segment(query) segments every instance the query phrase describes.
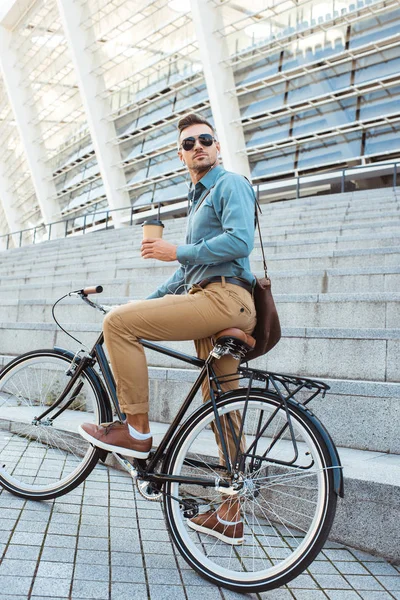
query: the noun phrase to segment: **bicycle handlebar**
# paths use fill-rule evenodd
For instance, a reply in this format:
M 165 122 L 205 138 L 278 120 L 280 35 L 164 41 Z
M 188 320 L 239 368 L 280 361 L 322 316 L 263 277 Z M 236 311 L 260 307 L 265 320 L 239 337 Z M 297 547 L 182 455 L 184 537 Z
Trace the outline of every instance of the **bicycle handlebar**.
M 103 292 L 103 287 L 100 285 L 96 286 L 93 286 L 87 287 L 79 291 L 84 295 L 85 296 L 92 294 L 98 294 Z

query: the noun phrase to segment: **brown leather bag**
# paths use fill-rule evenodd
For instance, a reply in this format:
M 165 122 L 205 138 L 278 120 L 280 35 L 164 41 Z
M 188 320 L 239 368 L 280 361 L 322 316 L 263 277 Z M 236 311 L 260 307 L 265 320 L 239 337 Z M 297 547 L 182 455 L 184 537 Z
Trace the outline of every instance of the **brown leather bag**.
M 256 340 L 256 344 L 255 348 L 248 352 L 242 362 L 247 362 L 265 354 L 271 350 L 279 341 L 281 337 L 281 328 L 279 318 L 271 290 L 271 281 L 268 276 L 267 265 L 265 257 L 257 211 L 257 207 L 261 211 L 257 199 L 255 214 L 262 252 L 265 277 L 257 278 L 253 293 L 254 300 L 257 318 L 257 323 L 252 335 Z

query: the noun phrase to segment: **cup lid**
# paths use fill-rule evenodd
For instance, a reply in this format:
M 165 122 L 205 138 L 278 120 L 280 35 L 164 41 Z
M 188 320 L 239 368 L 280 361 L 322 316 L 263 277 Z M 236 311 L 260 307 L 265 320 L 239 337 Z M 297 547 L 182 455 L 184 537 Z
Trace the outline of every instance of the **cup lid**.
M 142 227 L 146 225 L 149 225 L 165 227 L 161 220 L 155 219 L 147 219 L 142 223 Z

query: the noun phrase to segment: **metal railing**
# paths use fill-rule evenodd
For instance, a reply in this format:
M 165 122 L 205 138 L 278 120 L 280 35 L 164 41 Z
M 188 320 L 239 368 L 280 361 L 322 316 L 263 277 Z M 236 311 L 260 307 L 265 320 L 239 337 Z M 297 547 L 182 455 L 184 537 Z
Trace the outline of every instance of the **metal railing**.
M 150 203 L 139 207 L 134 205 L 122 208 L 100 210 L 20 230 L 0 236 L 0 249 L 9 249 L 11 239 L 14 243 L 14 247 L 20 247 L 52 240 L 52 232 L 57 231 L 57 235 L 53 239 L 64 238 L 78 234 L 83 235 L 87 232 L 114 228 L 112 214 L 124 211 L 128 214 L 123 217 L 123 224 L 130 227 L 135 223 L 142 222 L 146 217 L 156 215 L 165 217 L 169 213 L 176 215 L 177 211 L 182 212 L 186 203 L 185 198 L 181 197 L 176 199 Z M 346 193 L 346 182 L 357 180 L 365 180 L 374 176 L 392 176 L 392 185 L 380 186 L 397 188 L 398 170 L 400 162 L 378 163 L 345 168 L 320 174 L 297 176 L 267 183 L 260 183 L 253 186 L 257 196 L 263 204 L 273 199 L 289 199 L 287 194 L 292 194 L 290 199 L 300 198 L 302 187 L 308 191 L 313 189 L 321 192 L 321 188 L 329 186 L 330 190 L 321 193 Z M 332 185 L 338 186 L 334 190 L 330 189 Z M 38 232 L 43 234 L 38 240 Z

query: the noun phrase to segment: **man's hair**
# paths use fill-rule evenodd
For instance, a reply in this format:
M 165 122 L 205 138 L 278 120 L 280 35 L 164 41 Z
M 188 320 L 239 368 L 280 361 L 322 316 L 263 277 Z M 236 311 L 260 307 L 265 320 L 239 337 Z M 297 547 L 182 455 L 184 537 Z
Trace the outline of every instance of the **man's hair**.
M 208 126 L 212 131 L 214 136 L 215 132 L 214 128 L 209 121 L 208 121 L 203 117 L 195 113 L 189 113 L 180 118 L 178 125 L 178 141 L 183 130 L 190 126 L 198 124 L 203 124 Z

